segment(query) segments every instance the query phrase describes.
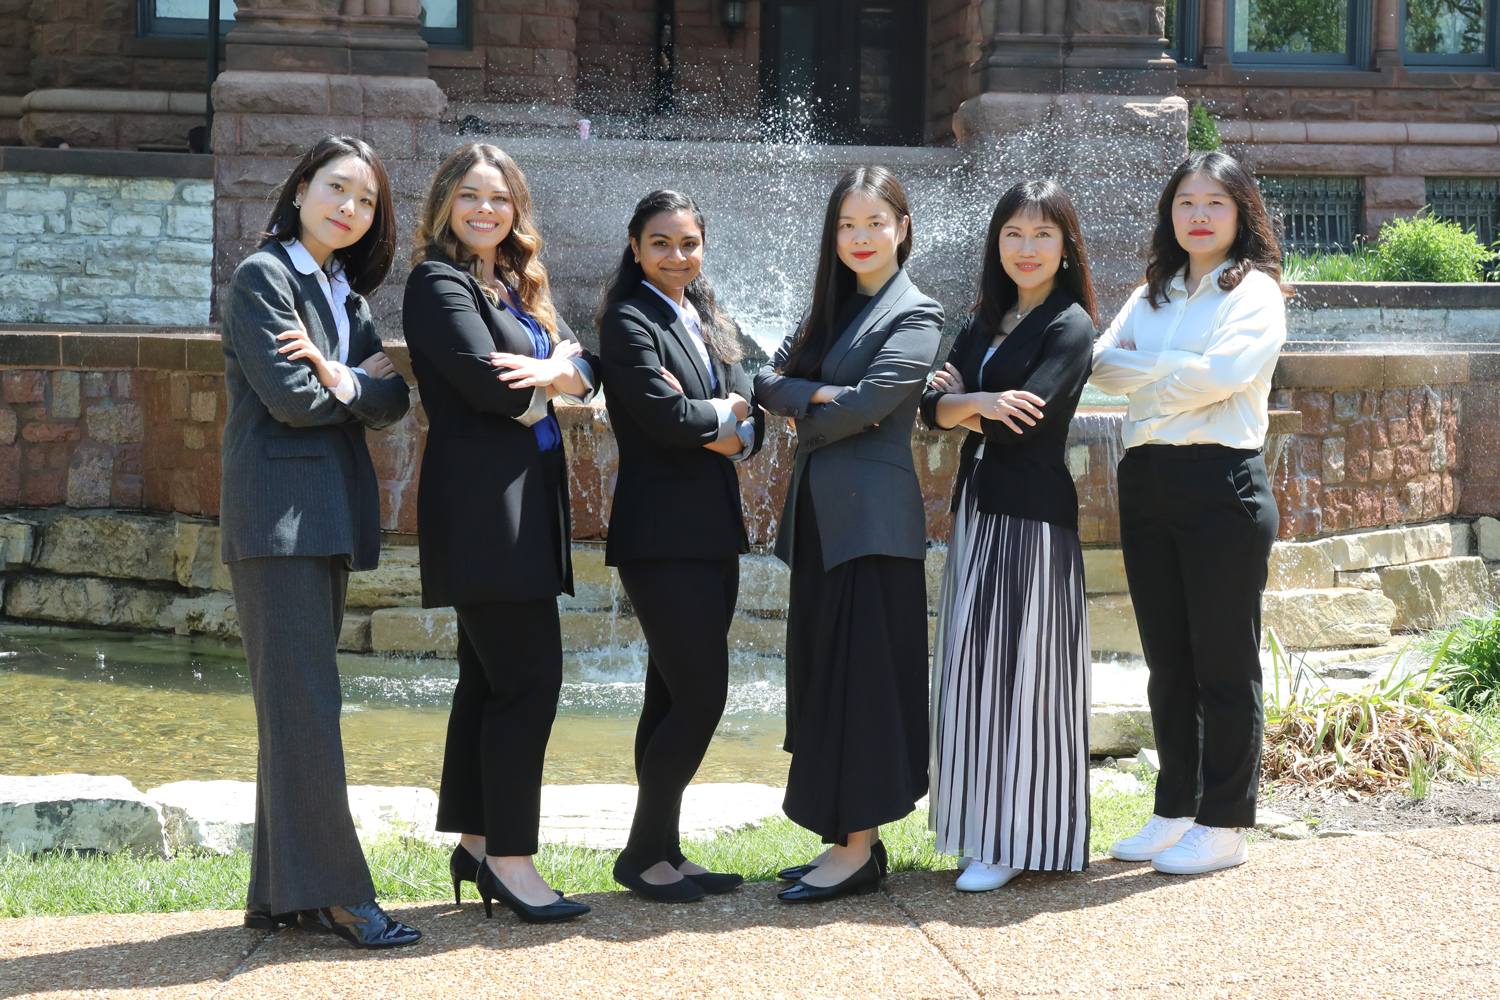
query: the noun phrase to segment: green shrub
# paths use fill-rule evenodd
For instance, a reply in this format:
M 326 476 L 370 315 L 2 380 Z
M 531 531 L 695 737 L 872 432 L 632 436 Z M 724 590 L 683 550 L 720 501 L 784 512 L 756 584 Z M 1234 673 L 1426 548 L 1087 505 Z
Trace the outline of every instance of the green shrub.
M 1215 120 L 1200 101 L 1196 101 L 1191 104 L 1187 138 L 1189 151 L 1213 151 L 1221 148 L 1222 143 Z
M 1500 610 L 1491 609 L 1464 615 L 1452 629 L 1432 635 L 1430 643 L 1444 643 L 1435 674 L 1444 687 L 1444 693 L 1448 702 L 1461 710 L 1476 713 L 1491 709 L 1500 709 Z
M 1287 281 L 1316 281 L 1345 282 L 1386 280 L 1384 265 L 1378 253 L 1361 244 L 1350 252 L 1302 254 L 1290 251 L 1286 252 L 1283 261 L 1283 279 Z
M 1387 281 L 1470 282 L 1483 280 L 1485 265 L 1496 258 L 1496 254 L 1484 246 L 1473 233 L 1456 223 L 1424 214 L 1412 218 L 1398 219 L 1383 225 L 1380 230 L 1378 252 Z

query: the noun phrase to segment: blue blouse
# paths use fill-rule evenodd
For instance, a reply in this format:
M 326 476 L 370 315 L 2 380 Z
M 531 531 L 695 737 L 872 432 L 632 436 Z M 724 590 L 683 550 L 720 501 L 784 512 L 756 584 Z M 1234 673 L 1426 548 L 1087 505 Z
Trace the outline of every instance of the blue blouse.
M 553 346 L 550 338 L 544 328 L 519 305 L 519 300 L 514 292 L 510 292 L 510 300 L 500 299 L 508 311 L 519 321 L 529 334 L 533 348 L 533 357 L 540 359 L 549 357 Z M 560 428 L 554 416 L 549 412 L 547 416 L 533 424 L 540 452 L 555 450 L 561 446 L 561 435 Z

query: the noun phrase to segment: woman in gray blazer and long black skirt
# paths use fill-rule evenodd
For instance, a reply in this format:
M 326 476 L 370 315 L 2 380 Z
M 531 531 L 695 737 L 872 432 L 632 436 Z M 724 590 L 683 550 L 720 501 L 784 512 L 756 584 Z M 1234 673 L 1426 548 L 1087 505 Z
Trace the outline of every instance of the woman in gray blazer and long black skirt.
M 874 891 L 886 866 L 877 827 L 909 814 L 928 788 L 927 632 L 924 507 L 909 445 L 913 423 L 940 338 L 942 307 L 918 291 L 902 269 L 911 248 L 910 218 L 904 191 L 889 170 L 870 166 L 841 176 L 827 206 L 812 306 L 805 320 L 755 379 L 756 401 L 771 413 L 794 419 L 799 442 L 775 551 L 792 569 L 786 652 L 788 722 L 784 748 L 793 754 L 783 810 L 789 817 L 834 845 L 816 860 L 781 873 L 796 883 L 779 894 L 786 902 L 810 902 Z
M 255 833 L 245 925 L 267 929 L 290 923 L 337 934 L 359 948 L 413 944 L 421 934 L 381 912 L 349 811 L 340 727 L 341 695 L 336 657 L 349 571 L 375 568 L 380 549 L 380 496 L 364 430 L 386 428 L 409 411 L 409 389 L 384 354 L 365 297 L 383 282 L 393 258 L 396 233 L 390 188 L 384 169 L 370 146 L 356 138 L 321 139 L 300 161 L 281 190 L 260 248 L 237 267 L 224 308 L 222 332 L 228 411 L 222 442 L 221 530 L 254 697 L 259 738 Z

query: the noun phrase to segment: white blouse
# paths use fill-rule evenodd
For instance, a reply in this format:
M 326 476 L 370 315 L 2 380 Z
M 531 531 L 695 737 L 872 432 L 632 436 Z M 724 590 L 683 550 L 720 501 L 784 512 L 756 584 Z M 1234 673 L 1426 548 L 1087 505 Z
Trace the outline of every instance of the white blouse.
M 1221 291 L 1216 282 L 1228 262 L 1204 277 L 1190 295 L 1186 292 L 1185 269 L 1172 279 L 1167 301 L 1154 310 L 1148 302 L 1145 285 L 1135 290 L 1111 325 L 1094 344 L 1092 383 L 1106 394 L 1129 397 L 1122 431 L 1125 448 L 1146 444 L 1218 444 L 1233 448 L 1256 449 L 1262 447 L 1268 426 L 1267 404 L 1273 372 L 1286 337 L 1285 300 L 1277 282 L 1264 272 L 1252 269 L 1232 292 Z

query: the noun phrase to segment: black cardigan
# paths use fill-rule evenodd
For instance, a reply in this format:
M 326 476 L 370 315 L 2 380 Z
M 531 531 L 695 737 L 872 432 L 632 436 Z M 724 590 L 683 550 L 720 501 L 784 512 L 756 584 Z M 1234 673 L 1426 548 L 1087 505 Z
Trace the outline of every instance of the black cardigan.
M 474 277 L 444 258 L 432 257 L 416 266 L 408 276 L 403 311 L 403 327 L 428 424 L 421 467 L 417 519 L 424 607 L 542 599 L 573 592 L 567 473 L 551 488 L 544 462 L 565 463 L 565 454 L 540 453 L 534 428 L 519 421 L 532 402 L 534 389 L 514 389 L 498 379 L 500 370 L 487 363 L 490 350 L 530 356 L 534 349 L 528 331 L 505 309 L 491 303 Z M 563 339 L 577 340 L 560 316 L 556 333 Z M 553 536 L 553 516 L 561 518 L 561 539 Z M 598 359 L 584 353 L 598 380 Z
M 973 474 L 980 512 L 1058 524 L 1076 531 L 1078 523 L 1078 496 L 1065 457 L 1070 422 L 1090 373 L 1095 326 L 1085 311 L 1063 289 L 1057 289 L 1006 337 L 981 373 L 981 365 L 994 333 L 979 329 L 973 313 L 958 335 L 946 360 L 960 371 L 967 391 L 997 391 L 1023 389 L 1044 398 L 1043 416 L 1032 427 L 1016 421 L 1023 431 L 1016 433 L 997 420 L 981 419 L 984 434 L 969 433 L 963 445 L 952 508 L 956 510 L 964 485 Z M 941 392 L 930 388 L 923 394 L 921 412 L 926 425 L 937 430 L 936 409 Z M 983 441 L 986 452 L 975 473 L 975 452 Z

